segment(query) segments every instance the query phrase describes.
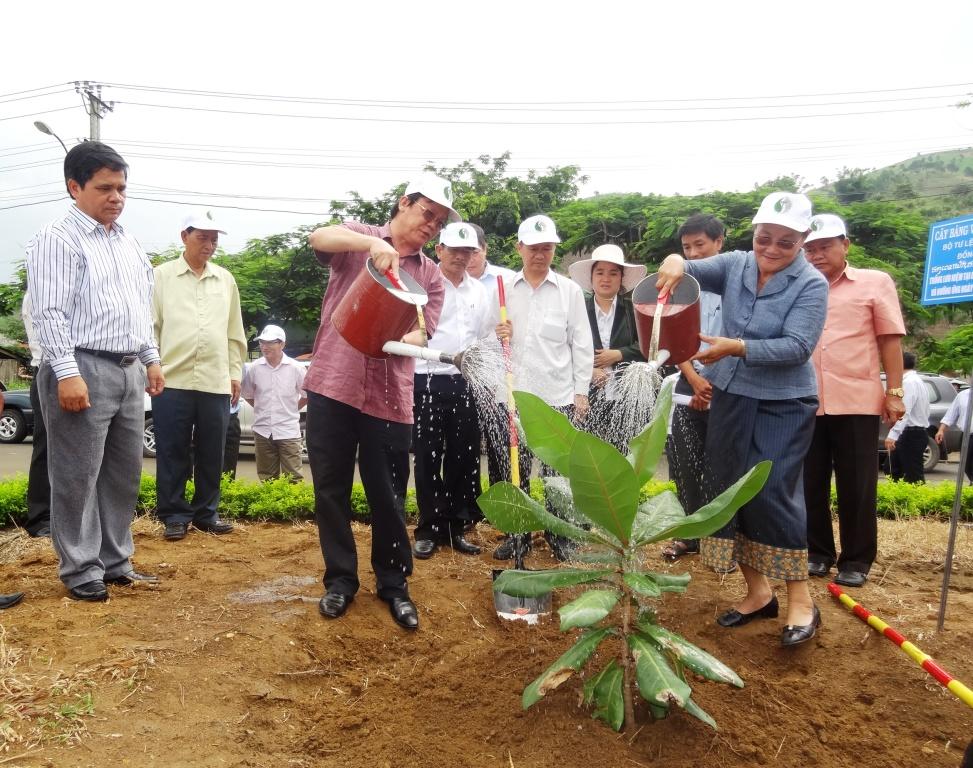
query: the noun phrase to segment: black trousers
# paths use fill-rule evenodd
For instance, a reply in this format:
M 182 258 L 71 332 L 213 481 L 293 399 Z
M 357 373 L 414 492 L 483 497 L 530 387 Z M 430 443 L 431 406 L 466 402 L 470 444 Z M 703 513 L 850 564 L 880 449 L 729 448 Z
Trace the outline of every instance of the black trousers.
M 807 513 L 809 560 L 835 564 L 841 569 L 868 572 L 877 554 L 877 524 L 876 499 L 878 476 L 878 449 L 879 415 L 824 415 L 815 417 L 814 435 L 804 464 L 804 488 Z M 830 490 L 832 471 L 835 478 L 841 552 L 837 555 L 833 533 L 830 499 Z
M 479 414 L 481 432 L 484 436 L 487 450 L 488 480 L 490 485 L 509 479 L 509 433 L 507 409 L 506 404 L 492 402 L 488 404 L 481 404 Z
M 30 535 L 36 536 L 38 531 L 50 528 L 50 508 L 51 490 L 47 462 L 47 433 L 39 399 L 35 374 L 30 386 L 30 400 L 33 412 L 33 426 L 32 449 L 30 462 L 26 497 L 27 503 L 27 517 L 24 527 Z
M 238 412 L 232 412 L 229 416 L 224 447 L 222 471 L 223 474 L 230 474 L 232 478 L 236 478 L 236 471 L 238 462 L 241 433 L 241 428 Z
M 674 409 L 668 454 L 670 477 L 676 484 L 678 498 L 687 515 L 695 512 L 714 498 L 712 474 L 705 456 L 705 449 L 710 410 L 700 411 L 685 405 L 676 405 Z
M 416 540 L 428 539 L 444 541 L 462 533 L 465 525 L 481 518 L 476 500 L 480 493 L 480 430 L 475 405 L 466 380 L 460 375 L 436 375 L 416 374 L 414 381 L 414 416 L 413 439 L 416 495 L 419 512 L 419 521 L 414 533 Z
M 365 415 L 356 408 L 313 392 L 308 392 L 307 415 L 307 442 L 315 499 L 315 512 L 321 549 L 325 563 L 324 584 L 328 591 L 354 596 L 359 587 L 357 550 L 351 527 L 351 495 L 357 453 L 359 472 L 371 513 L 372 533 L 371 563 L 376 578 L 379 598 L 408 597 L 407 578 L 412 573 L 413 563 L 403 505 L 409 469 L 409 449 L 412 426 Z
M 889 460 L 890 476 L 895 480 L 903 480 L 910 483 L 925 483 L 923 454 L 928 443 L 926 429 L 918 427 L 906 427 L 896 442 L 895 450 L 889 452 Z
M 157 516 L 165 523 L 213 523 L 217 521 L 224 447 L 229 413 L 229 395 L 179 389 L 167 388 L 153 399 L 153 418 L 156 440 L 157 484 Z M 186 484 L 191 476 L 194 481 L 194 494 L 190 503 L 185 500 Z

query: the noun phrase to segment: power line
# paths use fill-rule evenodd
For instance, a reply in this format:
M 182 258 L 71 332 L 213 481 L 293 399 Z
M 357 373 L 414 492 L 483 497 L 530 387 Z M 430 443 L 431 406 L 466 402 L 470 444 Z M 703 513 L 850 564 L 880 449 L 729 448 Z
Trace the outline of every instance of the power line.
M 17 96 L 24 94 L 34 93 L 38 91 L 49 90 L 55 88 L 67 87 L 72 85 L 72 83 L 60 83 L 52 85 L 20 91 L 3 94 L 0 94 L 0 100 L 8 97 Z
M 0 121 L 5 121 L 48 114 L 54 112 L 66 111 L 77 108 L 74 106 L 68 106 L 66 107 L 54 108 L 45 110 L 38 112 L 5 117 L 0 117 Z
M 54 91 L 47 93 L 42 93 L 12 98 L 6 98 L 0 97 L 0 104 L 5 104 L 19 102 L 34 99 L 43 98 L 49 96 L 58 95 L 71 92 L 71 89 L 64 88 L 60 90 Z
M 972 87 L 973 83 L 960 83 L 854 91 L 751 96 L 710 97 L 640 100 L 592 100 L 570 101 L 488 102 L 478 101 L 466 102 L 454 100 L 442 101 L 359 99 L 315 97 L 173 88 L 112 83 L 105 83 L 106 87 L 156 93 L 165 93 L 213 98 L 277 101 L 299 103 L 337 104 L 360 106 L 401 106 L 434 108 L 438 106 L 457 108 L 528 107 L 539 107 L 573 105 L 610 106 L 611 105 L 746 101 L 803 98 L 819 98 L 894 93 L 905 93 L 923 90 L 937 90 Z
M 147 108 L 252 116 L 294 119 L 307 119 L 352 122 L 460 125 L 554 126 L 558 127 L 585 126 L 651 125 L 701 123 L 722 123 L 840 117 L 887 114 L 924 111 L 947 108 L 946 105 L 920 107 L 910 107 L 831 113 L 788 115 L 775 115 L 707 118 L 700 117 L 672 119 L 590 121 L 529 121 L 473 120 L 361 117 L 346 116 L 259 112 L 248 110 L 233 110 L 194 106 L 169 105 L 127 101 L 117 101 L 114 103 Z

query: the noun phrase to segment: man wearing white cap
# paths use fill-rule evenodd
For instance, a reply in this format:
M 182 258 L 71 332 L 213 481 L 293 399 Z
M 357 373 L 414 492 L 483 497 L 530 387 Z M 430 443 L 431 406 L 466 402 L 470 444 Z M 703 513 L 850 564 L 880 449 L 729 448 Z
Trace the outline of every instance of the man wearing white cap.
M 438 266 L 422 254 L 421 248 L 436 236 L 448 222 L 461 220 L 452 206 L 452 190 L 449 181 L 431 174 L 424 174 L 410 183 L 394 205 L 390 221 L 381 227 L 352 221 L 316 229 L 308 239 L 320 264 L 331 268 L 318 332 L 305 385 L 308 397 L 307 443 L 315 494 L 315 510 L 325 568 L 324 581 L 326 593 L 318 605 L 322 615 L 333 620 L 345 614 L 359 588 L 357 549 L 351 526 L 351 495 L 356 455 L 372 518 L 372 563 L 379 598 L 385 601 L 396 624 L 410 631 L 418 628 L 418 612 L 408 593 L 407 579 L 413 568 L 412 551 L 401 505 L 407 476 L 413 417 L 414 359 L 402 357 L 371 359 L 348 344 L 331 322 L 332 314 L 370 258 L 377 272 L 405 270 L 427 291 L 428 300 L 422 311 L 428 335 L 435 335 L 445 291 Z M 424 340 L 417 324 L 403 341 L 422 344 Z
M 852 267 L 846 260 L 850 245 L 844 220 L 833 214 L 814 215 L 805 245 L 806 258 L 825 276 L 829 284 L 827 323 L 813 356 L 818 384 L 819 407 L 815 421 L 814 436 L 804 465 L 804 489 L 808 514 L 809 574 L 826 577 L 833 565 L 838 565 L 837 583 L 855 588 L 863 585 L 877 553 L 877 525 L 878 439 L 881 418 L 892 424 L 904 415 L 902 338 L 905 328 L 895 285 L 888 273 Z M 836 554 L 830 500 L 832 469 L 835 477 L 841 552 Z M 886 374 L 885 390 L 880 379 L 880 363 Z
M 305 404 L 304 382 L 306 371 L 303 365 L 284 353 L 286 338 L 284 330 L 276 325 L 267 325 L 257 337 L 262 356 L 246 367 L 241 395 L 254 409 L 253 428 L 257 475 L 262 482 L 286 475 L 293 482 L 302 482 L 302 442 L 300 426 L 300 411 Z
M 580 423 L 586 418 L 589 406 L 588 393 L 592 377 L 594 354 L 592 336 L 581 288 L 573 281 L 552 271 L 551 267 L 557 244 L 561 242 L 553 221 L 545 215 L 535 215 L 524 220 L 519 226 L 517 249 L 524 266 L 511 280 L 504 280 L 509 322 L 497 325 L 497 335 L 510 341 L 515 390 L 530 392 Z M 549 535 L 548 540 L 555 556 L 563 561 L 568 555 L 568 543 L 560 537 Z M 532 455 L 525 450 L 521 452 L 521 486 L 528 490 Z M 506 538 L 493 553 L 496 559 L 510 559 L 514 553 L 514 538 Z
M 451 546 L 454 551 L 471 555 L 480 554 L 480 548 L 466 540 L 463 527 L 481 518 L 476 500 L 480 493 L 480 431 L 477 411 L 469 384 L 454 365 L 418 360 L 415 371 L 413 444 L 416 494 L 419 518 L 415 533 L 414 555 L 421 559 L 430 558 L 440 544 Z M 445 289 L 445 298 L 436 333 L 430 340 L 429 348 L 453 354 L 463 351 L 480 339 L 491 337 L 495 326 L 492 303 L 482 283 L 467 274 L 467 267 L 478 246 L 477 232 L 469 223 L 451 223 L 443 229 L 436 251 Z
M 155 288 L 153 296 L 153 320 L 168 387 L 153 399 L 153 418 L 156 442 L 158 516 L 165 526 L 164 539 L 171 541 L 183 540 L 191 523 L 197 530 L 218 534 L 232 532 L 232 524 L 222 521 L 218 515 L 223 454 L 230 404 L 239 401 L 243 362 L 247 349 L 237 285 L 231 273 L 210 261 L 224 232 L 207 210 L 190 213 L 183 221 L 181 236 L 185 250 L 180 257 L 155 267 Z M 195 483 L 192 501 L 185 500 L 186 483 L 191 475 Z

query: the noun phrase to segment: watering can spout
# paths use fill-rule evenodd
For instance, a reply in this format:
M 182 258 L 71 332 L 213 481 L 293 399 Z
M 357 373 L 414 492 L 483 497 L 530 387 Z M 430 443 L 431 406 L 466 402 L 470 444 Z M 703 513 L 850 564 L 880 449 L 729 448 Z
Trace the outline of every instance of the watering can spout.
M 461 359 L 463 352 L 457 355 L 453 355 L 426 347 L 421 347 L 411 344 L 394 341 L 388 341 L 382 346 L 382 351 L 388 354 L 425 360 L 433 362 L 438 362 L 451 365 L 458 365 L 456 361 Z

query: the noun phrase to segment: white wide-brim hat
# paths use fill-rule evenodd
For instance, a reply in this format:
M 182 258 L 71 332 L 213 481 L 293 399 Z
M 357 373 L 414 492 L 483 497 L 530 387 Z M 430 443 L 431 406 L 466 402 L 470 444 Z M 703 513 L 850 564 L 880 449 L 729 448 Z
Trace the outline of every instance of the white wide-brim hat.
M 612 244 L 605 244 L 596 248 L 589 258 L 575 262 L 569 266 L 569 276 L 586 291 L 592 291 L 591 275 L 595 262 L 601 261 L 617 265 L 623 269 L 622 288 L 626 291 L 630 291 L 645 277 L 647 270 L 646 265 L 625 263 L 623 250 L 619 246 Z

